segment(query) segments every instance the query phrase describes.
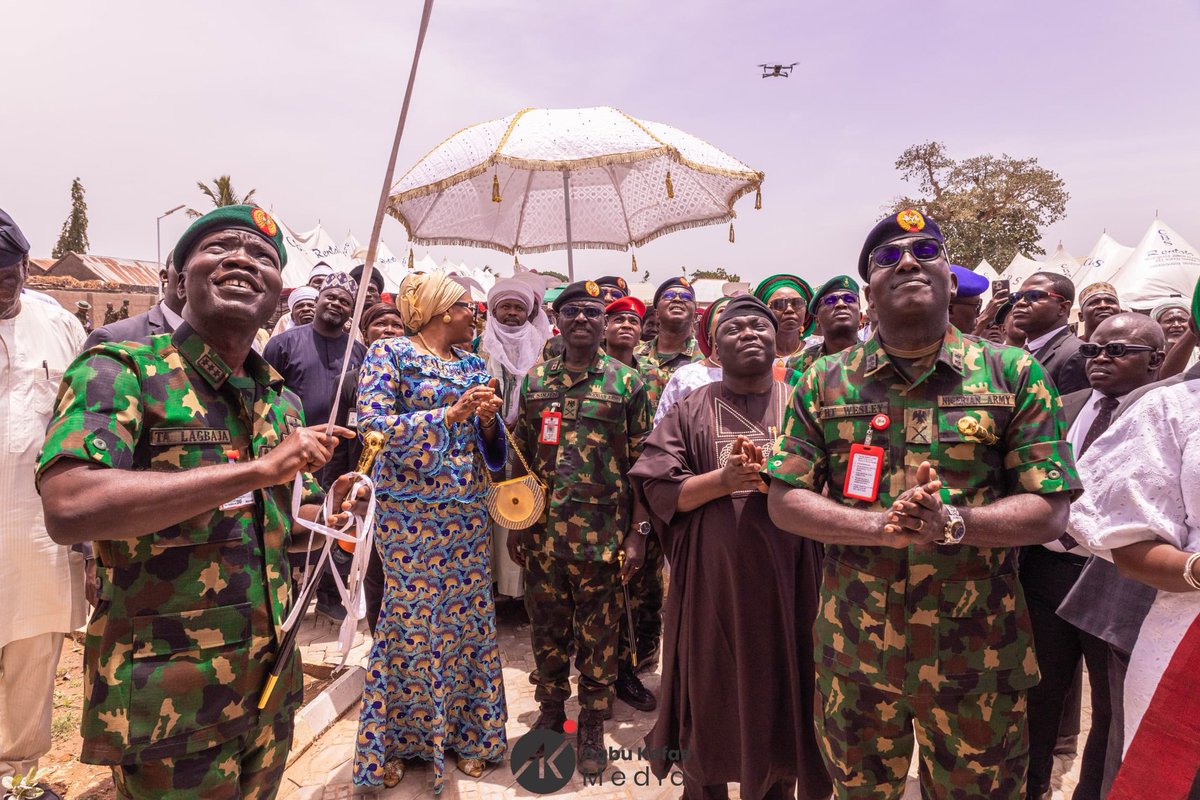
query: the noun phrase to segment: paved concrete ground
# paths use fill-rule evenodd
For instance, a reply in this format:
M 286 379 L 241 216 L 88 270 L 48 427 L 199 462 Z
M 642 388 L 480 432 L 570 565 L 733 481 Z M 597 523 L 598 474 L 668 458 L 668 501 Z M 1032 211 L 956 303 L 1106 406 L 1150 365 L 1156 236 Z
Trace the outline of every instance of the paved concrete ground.
M 351 785 L 351 767 L 358 722 L 358 707 L 356 703 L 287 768 L 279 800 L 335 800 L 360 796 Z M 533 666 L 528 624 L 504 621 L 503 616 L 499 625 L 499 641 L 509 718 L 507 729 L 510 748 L 531 727 L 538 708 L 528 678 Z M 609 766 L 603 784 L 585 786 L 577 774 L 557 796 L 654 800 L 682 797 L 682 789 L 668 781 L 662 784 L 645 770 L 646 762 L 635 760 Z M 537 796 L 517 784 L 507 760 L 474 780 L 447 764 L 449 781 L 439 800 L 494 800 Z M 618 702 L 615 707 L 614 719 L 606 724 L 606 742 L 612 747 L 636 749 L 655 721 L 656 713 L 642 714 Z M 330 659 L 336 650 L 336 629 L 326 621 L 309 619 L 301 635 L 307 664 L 318 658 Z M 412 800 L 435 797 L 432 790 L 432 771 L 424 767 L 410 768 L 400 785 L 374 795 L 383 800 Z M 1078 758 L 1071 762 L 1057 764 L 1053 800 L 1068 800 L 1078 778 Z M 356 643 L 352 663 L 364 663 L 369 637 Z M 913 768 L 904 800 L 917 800 L 919 793 Z M 627 785 L 614 786 L 611 782 L 618 769 L 627 774 Z M 647 687 L 658 693 L 659 674 L 644 677 Z M 1084 735 L 1090 723 L 1089 702 L 1085 693 L 1083 723 Z M 570 718 L 578 718 L 578 704 L 572 699 L 567 708 Z M 648 776 L 648 785 L 629 785 L 634 779 Z M 730 786 L 730 797 L 738 800 L 737 786 Z

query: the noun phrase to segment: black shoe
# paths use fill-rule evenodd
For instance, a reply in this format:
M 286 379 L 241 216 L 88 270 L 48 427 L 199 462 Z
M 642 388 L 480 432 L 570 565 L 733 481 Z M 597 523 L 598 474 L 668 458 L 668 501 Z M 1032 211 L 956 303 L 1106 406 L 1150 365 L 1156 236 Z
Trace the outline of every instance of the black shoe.
M 658 705 L 653 693 L 648 690 L 633 672 L 621 672 L 618 676 L 615 686 L 616 698 L 639 711 L 646 712 L 654 711 Z
M 332 603 L 328 604 L 318 601 L 316 608 L 316 613 L 325 617 L 335 623 L 340 624 L 346 617 L 346 609 L 339 603 Z
M 603 734 L 603 712 L 586 710 L 581 711 L 577 735 L 578 769 L 582 775 L 593 776 L 601 774 L 607 764 L 607 751 L 604 745 Z

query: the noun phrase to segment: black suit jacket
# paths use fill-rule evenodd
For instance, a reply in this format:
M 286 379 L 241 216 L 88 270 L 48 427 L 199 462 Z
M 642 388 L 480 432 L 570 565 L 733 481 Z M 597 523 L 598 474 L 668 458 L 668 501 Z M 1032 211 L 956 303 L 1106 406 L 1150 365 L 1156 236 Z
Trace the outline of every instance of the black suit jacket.
M 159 304 L 155 304 L 146 312 L 93 330 L 86 340 L 84 346 L 85 350 L 97 344 L 112 341 L 123 341 L 142 342 L 154 335 L 173 332 L 172 328 L 163 315 Z
M 1073 334 L 1069 328 L 1064 328 L 1033 354 L 1053 380 L 1061 397 L 1090 387 L 1085 370 L 1085 360 L 1078 350 L 1084 342 Z
M 1102 639 L 1115 648 L 1127 654 L 1132 652 L 1144 620 L 1157 594 L 1156 589 L 1133 579 L 1122 576 L 1114 564 L 1102 558 L 1092 557 L 1073 587 L 1058 609 L 1058 615 L 1077 627 Z M 1196 365 L 1182 374 L 1138 389 L 1128 395 L 1117 413 L 1116 418 L 1127 412 L 1147 392 L 1184 381 L 1200 379 L 1200 365 Z

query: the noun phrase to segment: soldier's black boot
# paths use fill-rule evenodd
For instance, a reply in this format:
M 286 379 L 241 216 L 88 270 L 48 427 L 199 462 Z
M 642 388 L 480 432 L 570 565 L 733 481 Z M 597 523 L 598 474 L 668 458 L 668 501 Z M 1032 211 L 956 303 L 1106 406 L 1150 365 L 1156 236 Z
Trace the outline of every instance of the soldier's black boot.
M 559 701 L 543 701 L 539 703 L 540 710 L 539 714 L 531 729 L 547 729 L 563 734 L 566 717 L 564 703 Z
M 555 731 L 560 734 L 564 733 L 564 725 L 566 718 L 564 703 L 553 701 L 543 701 L 539 703 L 540 708 L 539 715 L 532 726 L 532 730 L 542 729 Z M 540 747 L 532 754 L 532 758 L 541 758 L 545 753 L 545 747 Z
M 623 702 L 639 711 L 648 712 L 655 710 L 657 705 L 656 699 L 653 693 L 644 686 L 632 668 L 621 664 L 615 684 L 616 697 Z
M 607 764 L 607 751 L 604 744 L 603 731 L 604 712 L 585 709 L 581 710 L 577 735 L 578 769 L 582 775 L 593 776 L 601 774 Z

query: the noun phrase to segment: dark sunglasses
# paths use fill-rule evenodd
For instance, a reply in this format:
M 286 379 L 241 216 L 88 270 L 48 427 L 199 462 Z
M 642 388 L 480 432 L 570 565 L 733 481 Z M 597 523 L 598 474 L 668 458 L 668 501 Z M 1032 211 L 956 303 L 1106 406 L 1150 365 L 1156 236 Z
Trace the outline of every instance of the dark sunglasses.
M 859 299 L 857 295 L 852 293 L 837 293 L 824 296 L 821 301 L 823 305 L 830 306 L 834 306 L 841 302 L 847 305 L 854 305 L 858 303 Z
M 660 300 L 672 301 L 679 300 L 685 302 L 692 302 L 695 296 L 690 292 L 678 290 L 667 290 L 660 295 Z
M 786 312 L 789 308 L 796 311 L 800 311 L 806 309 L 807 305 L 802 297 L 797 297 L 793 298 L 783 298 L 772 300 L 769 304 L 769 308 L 774 311 L 780 313 Z
M 930 262 L 936 260 L 942 253 L 942 244 L 935 239 L 927 238 L 904 244 L 887 244 L 881 245 L 872 250 L 870 258 L 871 262 L 877 266 L 885 268 L 895 267 L 902 259 L 905 252 L 909 253 L 919 262 Z
M 573 319 L 582 313 L 586 319 L 591 320 L 599 319 L 604 313 L 604 309 L 597 305 L 568 305 L 562 306 L 557 316 L 567 319 Z
M 1112 342 L 1102 346 L 1092 343 L 1085 343 L 1080 346 L 1079 351 L 1084 358 L 1091 359 L 1099 356 L 1102 352 L 1110 358 L 1119 358 L 1131 352 L 1155 352 L 1156 348 L 1149 346 L 1128 344 L 1120 342 Z
M 614 300 L 623 298 L 627 295 L 625 292 L 617 288 L 608 287 L 604 287 L 603 292 L 609 296 Z
M 477 305 L 463 301 L 458 301 L 451 304 L 454 306 L 460 307 L 470 310 L 473 316 L 477 316 L 479 312 Z
M 1061 301 L 1065 301 L 1067 299 L 1060 294 L 1043 290 L 1031 289 L 1012 292 L 1010 296 L 1011 300 L 1014 305 L 1023 300 L 1029 304 L 1035 303 L 1048 297 L 1054 297 Z

